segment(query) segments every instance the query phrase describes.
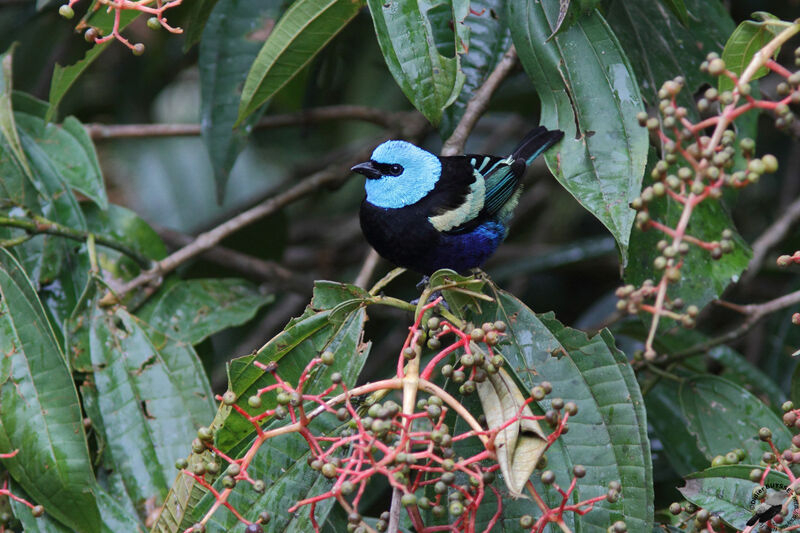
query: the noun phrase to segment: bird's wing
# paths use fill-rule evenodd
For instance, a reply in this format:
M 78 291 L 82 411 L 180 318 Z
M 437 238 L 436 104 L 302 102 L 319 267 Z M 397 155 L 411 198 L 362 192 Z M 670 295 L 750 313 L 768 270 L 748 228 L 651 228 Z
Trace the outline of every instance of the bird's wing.
M 429 201 L 432 208 L 431 214 L 428 219 L 435 229 L 442 232 L 450 232 L 457 231 L 475 221 L 484 206 L 485 196 L 485 181 L 481 169 L 489 169 L 499 158 L 487 156 L 454 156 L 440 158 L 442 162 L 442 177 L 429 197 Z
M 485 198 L 481 216 L 492 217 L 501 212 L 513 198 L 519 187 L 520 181 L 524 173 L 526 166 L 524 159 L 503 158 L 497 158 L 482 172 L 485 183 Z
M 483 155 L 466 155 L 464 156 L 442 157 L 443 166 L 442 179 L 437 187 L 439 189 L 436 200 L 437 209 L 434 215 L 429 217 L 431 224 L 439 231 L 451 233 L 459 233 L 470 230 L 490 218 L 504 217 L 503 210 L 513 209 L 514 197 L 525 168 L 524 160 Z

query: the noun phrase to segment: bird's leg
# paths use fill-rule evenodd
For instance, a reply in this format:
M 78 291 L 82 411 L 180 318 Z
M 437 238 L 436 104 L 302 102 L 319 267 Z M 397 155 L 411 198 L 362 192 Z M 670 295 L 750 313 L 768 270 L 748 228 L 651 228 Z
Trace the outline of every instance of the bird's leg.
M 416 284 L 416 288 L 421 291 L 430 281 L 430 277 L 427 275 L 423 275 L 422 279 Z

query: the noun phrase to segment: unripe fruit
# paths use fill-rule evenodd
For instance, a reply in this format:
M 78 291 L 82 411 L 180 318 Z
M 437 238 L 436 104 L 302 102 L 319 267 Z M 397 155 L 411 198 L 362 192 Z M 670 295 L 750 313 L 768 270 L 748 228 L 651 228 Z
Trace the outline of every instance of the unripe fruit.
M 161 24 L 158 19 L 157 17 L 150 17 L 147 21 L 147 26 L 152 30 L 158 30 L 161 28 Z
M 59 15 L 67 19 L 72 19 L 74 16 L 74 12 L 73 8 L 66 4 L 59 7 Z

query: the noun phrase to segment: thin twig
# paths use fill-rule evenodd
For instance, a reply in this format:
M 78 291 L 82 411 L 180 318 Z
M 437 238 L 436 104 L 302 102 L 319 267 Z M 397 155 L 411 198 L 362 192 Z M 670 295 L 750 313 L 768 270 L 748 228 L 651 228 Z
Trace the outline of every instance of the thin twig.
M 260 129 L 272 129 L 282 127 L 301 125 L 324 121 L 343 120 L 358 120 L 372 123 L 390 129 L 397 129 L 407 118 L 410 113 L 402 112 L 392 112 L 366 106 L 348 105 L 336 105 L 309 109 L 294 113 L 269 115 L 261 119 L 254 127 Z M 158 137 L 165 136 L 197 136 L 202 133 L 201 124 L 143 124 L 109 125 L 95 123 L 84 125 L 87 133 L 95 141 L 119 138 Z
M 86 241 L 91 232 L 70 228 L 35 214 L 33 219 L 0 216 L 0 226 L 13 227 L 21 229 L 31 235 L 46 234 L 59 236 L 82 242 Z M 142 268 L 150 268 L 153 263 L 151 259 L 131 248 L 114 240 L 96 234 L 94 239 L 97 244 L 116 250 L 130 257 Z M 12 244 L 19 244 L 7 242 L 3 244 L 8 248 Z M 27 239 L 20 239 L 21 243 Z
M 360 271 L 353 284 L 365 289 L 379 261 L 380 257 L 374 249 L 370 248 L 365 258 Z
M 241 213 L 207 232 L 198 235 L 191 243 L 176 251 L 158 263 L 156 267 L 141 274 L 115 291 L 121 296 L 139 287 L 153 283 L 160 283 L 159 279 L 182 264 L 217 245 L 221 240 L 248 225 L 315 191 L 324 186 L 335 184 L 346 179 L 349 173 L 350 163 L 332 165 L 307 177 L 286 191 L 261 203 Z M 364 154 L 360 154 L 356 159 L 362 160 Z
M 220 245 L 216 245 L 202 253 L 199 257 L 240 273 L 249 278 L 264 282 L 279 282 L 282 286 L 291 290 L 305 294 L 311 284 L 311 278 L 298 276 L 289 269 L 274 261 L 264 260 Z M 189 245 L 195 238 L 191 236 L 165 227 L 157 227 L 156 230 L 160 237 L 171 247 L 177 248 Z
M 478 120 L 488 107 L 492 95 L 517 64 L 517 55 L 515 49 L 512 45 L 486 80 L 470 99 L 463 115 L 453 133 L 444 144 L 441 151 L 442 155 L 449 156 L 463 153 L 466 141 Z
M 661 365 L 703 353 L 719 345 L 728 343 L 736 340 L 745 334 L 763 318 L 770 314 L 796 304 L 800 303 L 800 290 L 760 304 L 737 305 L 724 302 L 715 302 L 719 304 L 732 309 L 745 315 L 746 319 L 739 325 L 730 331 L 699 344 L 678 352 L 658 361 Z
M 752 245 L 753 256 L 749 263 L 748 268 L 742 278 L 742 284 L 750 281 L 759 271 L 769 251 L 776 245 L 785 238 L 792 226 L 800 220 L 800 196 L 787 207 L 777 220 L 770 225 Z

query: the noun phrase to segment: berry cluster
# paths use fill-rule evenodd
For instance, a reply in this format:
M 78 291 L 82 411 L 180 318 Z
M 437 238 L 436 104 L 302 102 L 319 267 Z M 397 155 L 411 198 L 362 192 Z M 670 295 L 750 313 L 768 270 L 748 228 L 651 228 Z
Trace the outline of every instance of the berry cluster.
M 762 521 L 751 520 L 746 528 L 735 530 L 748 532 L 752 531 L 767 532 L 778 530 L 793 510 L 789 504 L 797 499 L 798 481 L 791 468 L 792 464 L 800 464 L 800 434 L 795 434 L 789 447 L 781 451 L 774 444 L 772 431 L 766 427 L 761 427 L 758 433 L 759 440 L 768 444 L 770 450 L 763 453 L 760 460 L 760 467 L 752 469 L 749 474 L 749 480 L 757 484 L 753 489 L 752 499 L 763 503 L 768 493 L 765 486 L 768 474 L 773 471 L 781 472 L 788 477 L 790 484 L 780 496 L 780 510 L 777 509 Z M 669 507 L 669 512 L 679 519 L 674 525 L 682 529 L 698 531 L 718 532 L 727 531 L 723 525 L 723 521 L 715 511 L 701 508 L 690 502 L 673 502 Z M 740 464 L 747 459 L 747 453 L 742 449 L 736 449 L 725 454 L 714 457 L 711 463 L 711 467 Z M 784 425 L 795 430 L 800 429 L 800 409 L 796 409 L 790 400 L 782 405 Z M 795 530 L 800 528 L 792 524 L 787 530 Z
M 397 377 L 349 389 L 338 372 L 330 373 L 330 385 L 319 394 L 310 394 L 304 390 L 312 370 L 334 364 L 335 354 L 327 350 L 309 362 L 294 386 L 280 377 L 277 363 L 254 363 L 274 378 L 274 384 L 261 388 L 246 401 L 252 409 L 262 408 L 264 395 L 275 394 L 276 406 L 251 415 L 237 404 L 236 395 L 230 391 L 217 398 L 248 419 L 258 435 L 242 458 L 233 459 L 214 446 L 214 432 L 209 428 L 199 428 L 190 459 L 177 461 L 177 467 L 212 493 L 216 500 L 202 520 L 187 530 L 201 532 L 214 512 L 223 505 L 247 526 L 248 533 L 259 533 L 271 517 L 265 512 L 252 523 L 227 501 L 231 492 L 241 483 L 260 493 L 267 489 L 263 480 L 253 479 L 247 471 L 259 447 L 271 437 L 292 432 L 300 433 L 309 447 L 308 466 L 330 480 L 329 489 L 297 502 L 288 510 L 292 513 L 307 505 L 314 531 L 321 531 L 314 514 L 317 503 L 334 498 L 348 514 L 348 531 L 362 533 L 387 530 L 391 516 L 387 510 L 376 523 L 368 524 L 358 510 L 370 480 L 381 476 L 390 484 L 417 532 L 449 531 L 468 533 L 478 531 L 479 509 L 488 502 L 494 512 L 482 531 L 490 531 L 502 516 L 503 498 L 495 482 L 500 467 L 494 441 L 500 431 L 525 419 L 546 422 L 553 430 L 546 438 L 547 448 L 568 429 L 567 420 L 578 413 L 576 404 L 554 397 L 549 410 L 543 416 L 533 416 L 527 406 L 551 393 L 552 387 L 547 381 L 533 388 L 523 406 L 497 427 L 472 414 L 446 390 L 430 381 L 436 372 L 456 384 L 461 395 L 471 394 L 494 374 L 500 373 L 505 361 L 497 349 L 507 327 L 503 322 L 486 323 L 479 327 L 459 327 L 449 320 L 431 315 L 440 303 L 440 298 L 422 307 L 398 357 Z M 612 481 L 606 494 L 576 503 L 571 501 L 579 479 L 586 475 L 586 468 L 577 465 L 568 488 L 558 487 L 551 469 L 540 473 L 542 483 L 556 489 L 562 498 L 557 506 L 549 507 L 529 480 L 525 488 L 541 512 L 537 517 L 526 515 L 519 520 L 523 529 L 540 533 L 548 523 L 563 525 L 565 513 L 586 514 L 599 501 L 615 502 L 620 496 L 621 484 Z M 343 425 L 332 435 L 315 431 L 314 419 L 325 413 L 333 414 Z M 265 431 L 262 424 L 273 419 L 286 419 L 287 425 Z M 402 405 L 391 399 L 383 400 L 389 392 L 403 390 Z M 434 351 L 420 369 L 423 345 Z M 469 447 L 474 453 L 466 457 L 458 455 Z M 624 523 L 617 523 L 614 531 L 625 531 Z M 547 468 L 543 455 L 536 468 Z M 213 481 L 221 475 L 221 491 Z M 466 422 L 463 432 L 454 428 Z M 366 403 L 359 398 L 371 394 Z
M 713 115 L 694 123 L 688 119 L 688 109 L 677 104 L 676 98 L 684 88 L 684 79 L 680 77 L 665 82 L 658 92 L 660 117 L 650 117 L 643 111 L 638 117 L 639 123 L 659 139 L 664 157 L 656 163 L 651 174 L 653 181 L 630 206 L 637 211 L 636 226 L 641 231 L 656 230 L 666 235 L 657 245 L 659 255 L 654 259 L 653 268 L 662 275 L 659 281 L 647 280 L 638 288 L 628 285 L 618 289 L 618 309 L 633 314 L 645 311 L 653 316 L 644 352 L 645 359 L 656 359 L 653 341 L 661 317 L 672 318 L 687 327 L 692 327 L 699 309 L 691 305 L 683 313 L 680 299 L 670 299 L 667 294 L 669 285 L 681 281 L 685 257 L 693 246 L 708 252 L 713 259 L 718 260 L 735 249 L 733 231 L 725 228 L 716 240 L 706 241 L 687 233 L 692 213 L 699 204 L 707 200 L 721 198 L 724 188 L 741 188 L 758 181 L 763 174 L 776 172 L 778 166 L 777 159 L 771 154 L 755 157 L 755 142 L 746 138 L 736 143 L 736 133 L 731 126 L 736 118 L 753 109 L 770 110 L 777 115 L 776 126 L 787 127 L 794 119 L 788 104 L 800 103 L 800 72 L 791 73 L 761 51 L 740 77 L 726 68 L 725 62 L 715 53 L 709 54 L 700 69 L 714 76 L 725 76 L 731 80 L 733 89 L 720 92 L 713 88 L 707 89 L 697 103 L 699 112 Z M 779 101 L 752 97 L 749 82 L 754 71 L 753 65 L 765 67 L 783 78 Z M 675 201 L 681 209 L 680 216 L 674 227 L 652 215 L 650 205 L 665 198 Z M 734 169 L 735 161 L 740 158 L 744 160 L 744 168 Z M 800 48 L 795 52 L 800 61 Z
M 146 46 L 142 43 L 132 43 L 126 38 L 121 35 L 121 15 L 124 10 L 131 10 L 150 15 L 146 25 L 153 30 L 164 29 L 172 33 L 181 34 L 183 29 L 170 26 L 164 14 L 165 11 L 181 4 L 182 0 L 98 0 L 92 7 L 96 10 L 104 6 L 109 12 L 114 11 L 114 20 L 112 29 L 110 34 L 103 36 L 101 28 L 94 26 L 89 26 L 84 33 L 85 40 L 90 43 L 101 44 L 115 39 L 127 46 L 136 56 L 144 53 Z M 81 0 L 69 0 L 67 4 L 60 5 L 59 14 L 66 19 L 71 19 L 75 16 L 74 5 Z M 78 25 L 78 29 L 85 28 L 86 24 L 82 22 Z

